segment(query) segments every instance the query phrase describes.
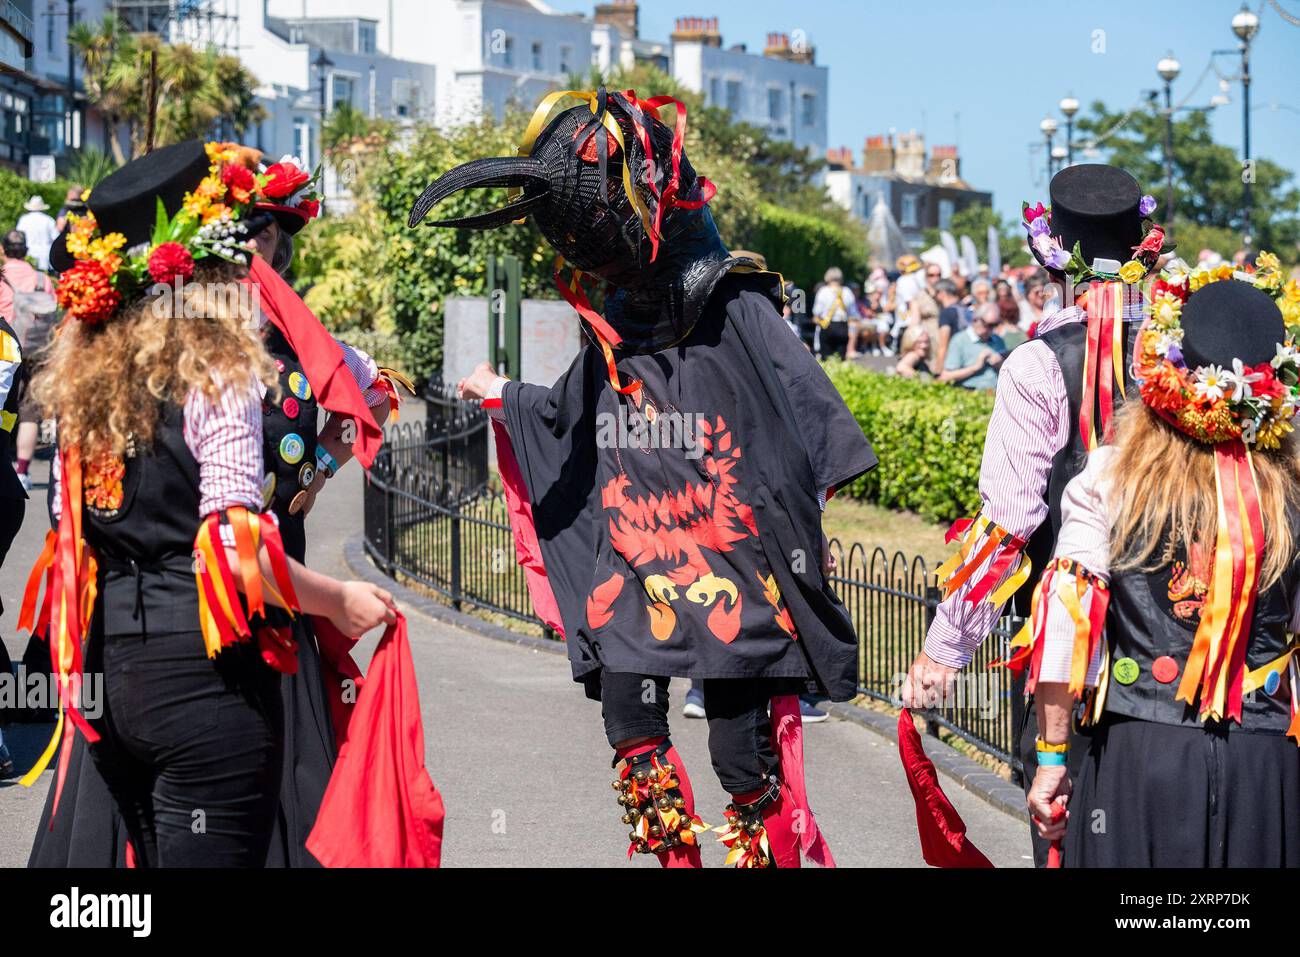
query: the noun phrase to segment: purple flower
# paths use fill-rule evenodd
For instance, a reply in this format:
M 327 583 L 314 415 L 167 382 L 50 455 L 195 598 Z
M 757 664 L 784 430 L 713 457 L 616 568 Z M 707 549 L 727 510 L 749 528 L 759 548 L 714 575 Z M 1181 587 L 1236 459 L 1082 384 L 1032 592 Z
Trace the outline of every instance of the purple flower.
M 1069 263 L 1072 256 L 1059 246 L 1055 246 L 1047 256 L 1044 264 L 1050 268 L 1061 270 L 1065 268 Z
M 1185 368 L 1185 360 L 1180 348 L 1177 344 L 1171 344 L 1166 353 L 1166 358 L 1174 365 L 1179 368 Z
M 1046 217 L 1041 216 L 1036 218 L 1028 224 L 1028 231 L 1030 236 L 1035 237 L 1047 234 L 1050 229 L 1050 225 L 1047 221 Z
M 1152 212 L 1156 209 L 1157 203 L 1153 196 L 1147 195 L 1143 195 L 1140 200 L 1139 207 L 1139 214 L 1144 217 L 1150 216 Z

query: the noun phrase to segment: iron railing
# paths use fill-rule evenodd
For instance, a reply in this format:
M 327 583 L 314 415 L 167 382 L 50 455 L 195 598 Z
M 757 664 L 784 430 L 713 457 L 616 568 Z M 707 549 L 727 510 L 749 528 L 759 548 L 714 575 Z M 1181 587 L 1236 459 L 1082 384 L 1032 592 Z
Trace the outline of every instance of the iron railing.
M 488 418 L 480 409 L 457 401 L 448 389 L 435 384 L 428 395 L 428 422 L 392 427 L 368 477 L 365 492 L 365 548 L 376 564 L 392 577 L 402 576 L 438 594 L 459 610 L 468 606 L 545 628 L 533 613 L 522 568 L 518 565 L 503 495 L 488 480 Z M 850 613 L 860 639 L 858 682 L 861 694 L 896 705 L 903 677 L 922 645 L 941 598 L 924 559 L 833 540 L 837 570 L 828 578 Z M 1015 741 L 1019 708 L 1015 708 L 1009 673 L 988 667 L 1002 653 L 1019 622 L 1004 617 L 959 679 L 954 695 L 943 707 L 924 713 L 931 732 L 942 727 L 1021 772 Z

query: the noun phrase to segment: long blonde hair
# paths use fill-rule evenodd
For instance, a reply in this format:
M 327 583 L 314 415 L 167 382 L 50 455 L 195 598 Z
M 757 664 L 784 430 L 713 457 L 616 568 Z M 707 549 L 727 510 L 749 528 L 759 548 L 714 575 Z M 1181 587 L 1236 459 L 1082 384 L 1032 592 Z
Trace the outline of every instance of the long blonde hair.
M 1129 401 L 1119 415 L 1114 440 L 1115 451 L 1105 471 L 1113 494 L 1110 546 L 1112 571 L 1154 571 L 1168 564 L 1179 544 L 1190 558 L 1196 545 L 1212 550 L 1219 524 L 1213 447 L 1194 440 L 1173 428 L 1141 401 Z M 1296 545 L 1289 514 L 1300 505 L 1300 453 L 1294 433 L 1285 437 L 1279 450 L 1252 452 L 1265 534 L 1264 558 L 1259 580 L 1261 589 L 1276 583 L 1292 562 Z
M 272 389 L 277 381 L 273 363 L 266 351 L 249 302 L 248 288 L 239 283 L 246 270 L 224 266 L 201 268 L 176 296 L 172 290 L 137 301 L 103 324 L 91 325 L 70 318 L 62 327 L 32 383 L 33 397 L 57 423 L 60 446 L 79 447 L 85 460 L 106 453 L 123 458 L 130 450 L 150 447 L 162 402 L 182 404 L 194 388 L 216 401 L 225 383 L 244 383 L 251 374 Z

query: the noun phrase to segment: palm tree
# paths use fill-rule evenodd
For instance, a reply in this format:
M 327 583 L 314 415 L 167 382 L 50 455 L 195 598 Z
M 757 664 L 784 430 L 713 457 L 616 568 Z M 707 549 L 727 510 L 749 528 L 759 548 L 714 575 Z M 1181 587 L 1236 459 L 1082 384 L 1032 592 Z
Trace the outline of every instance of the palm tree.
M 70 30 L 69 41 L 81 60 L 83 83 L 86 95 L 99 109 L 104 120 L 106 138 L 115 160 L 120 164 L 127 161 L 118 136 L 123 118 L 123 112 L 134 79 L 119 68 L 122 59 L 133 61 L 134 38 L 117 17 L 111 14 L 105 16 L 100 23 L 79 22 Z

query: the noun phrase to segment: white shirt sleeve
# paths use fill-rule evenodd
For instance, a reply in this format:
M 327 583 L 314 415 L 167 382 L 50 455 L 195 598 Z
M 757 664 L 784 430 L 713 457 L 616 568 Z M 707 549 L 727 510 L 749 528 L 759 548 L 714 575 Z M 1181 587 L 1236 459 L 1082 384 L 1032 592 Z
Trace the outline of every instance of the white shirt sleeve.
M 1109 582 L 1109 540 L 1111 521 L 1108 506 L 1108 484 L 1103 471 L 1115 452 L 1112 447 L 1102 447 L 1091 453 L 1084 471 L 1069 482 L 1063 493 L 1061 505 L 1062 524 L 1058 534 L 1055 557 L 1071 559 L 1102 581 Z M 1044 597 L 1040 608 L 1046 615 L 1044 646 L 1039 682 L 1069 683 L 1075 631 L 1074 623 L 1055 586 L 1051 594 Z M 1101 644 L 1089 664 L 1085 684 L 1095 686 L 1100 668 Z M 1080 602 L 1085 614 L 1090 613 L 1095 590 L 1089 585 Z M 1064 577 L 1069 587 L 1074 587 L 1075 575 L 1055 571 L 1058 583 Z

